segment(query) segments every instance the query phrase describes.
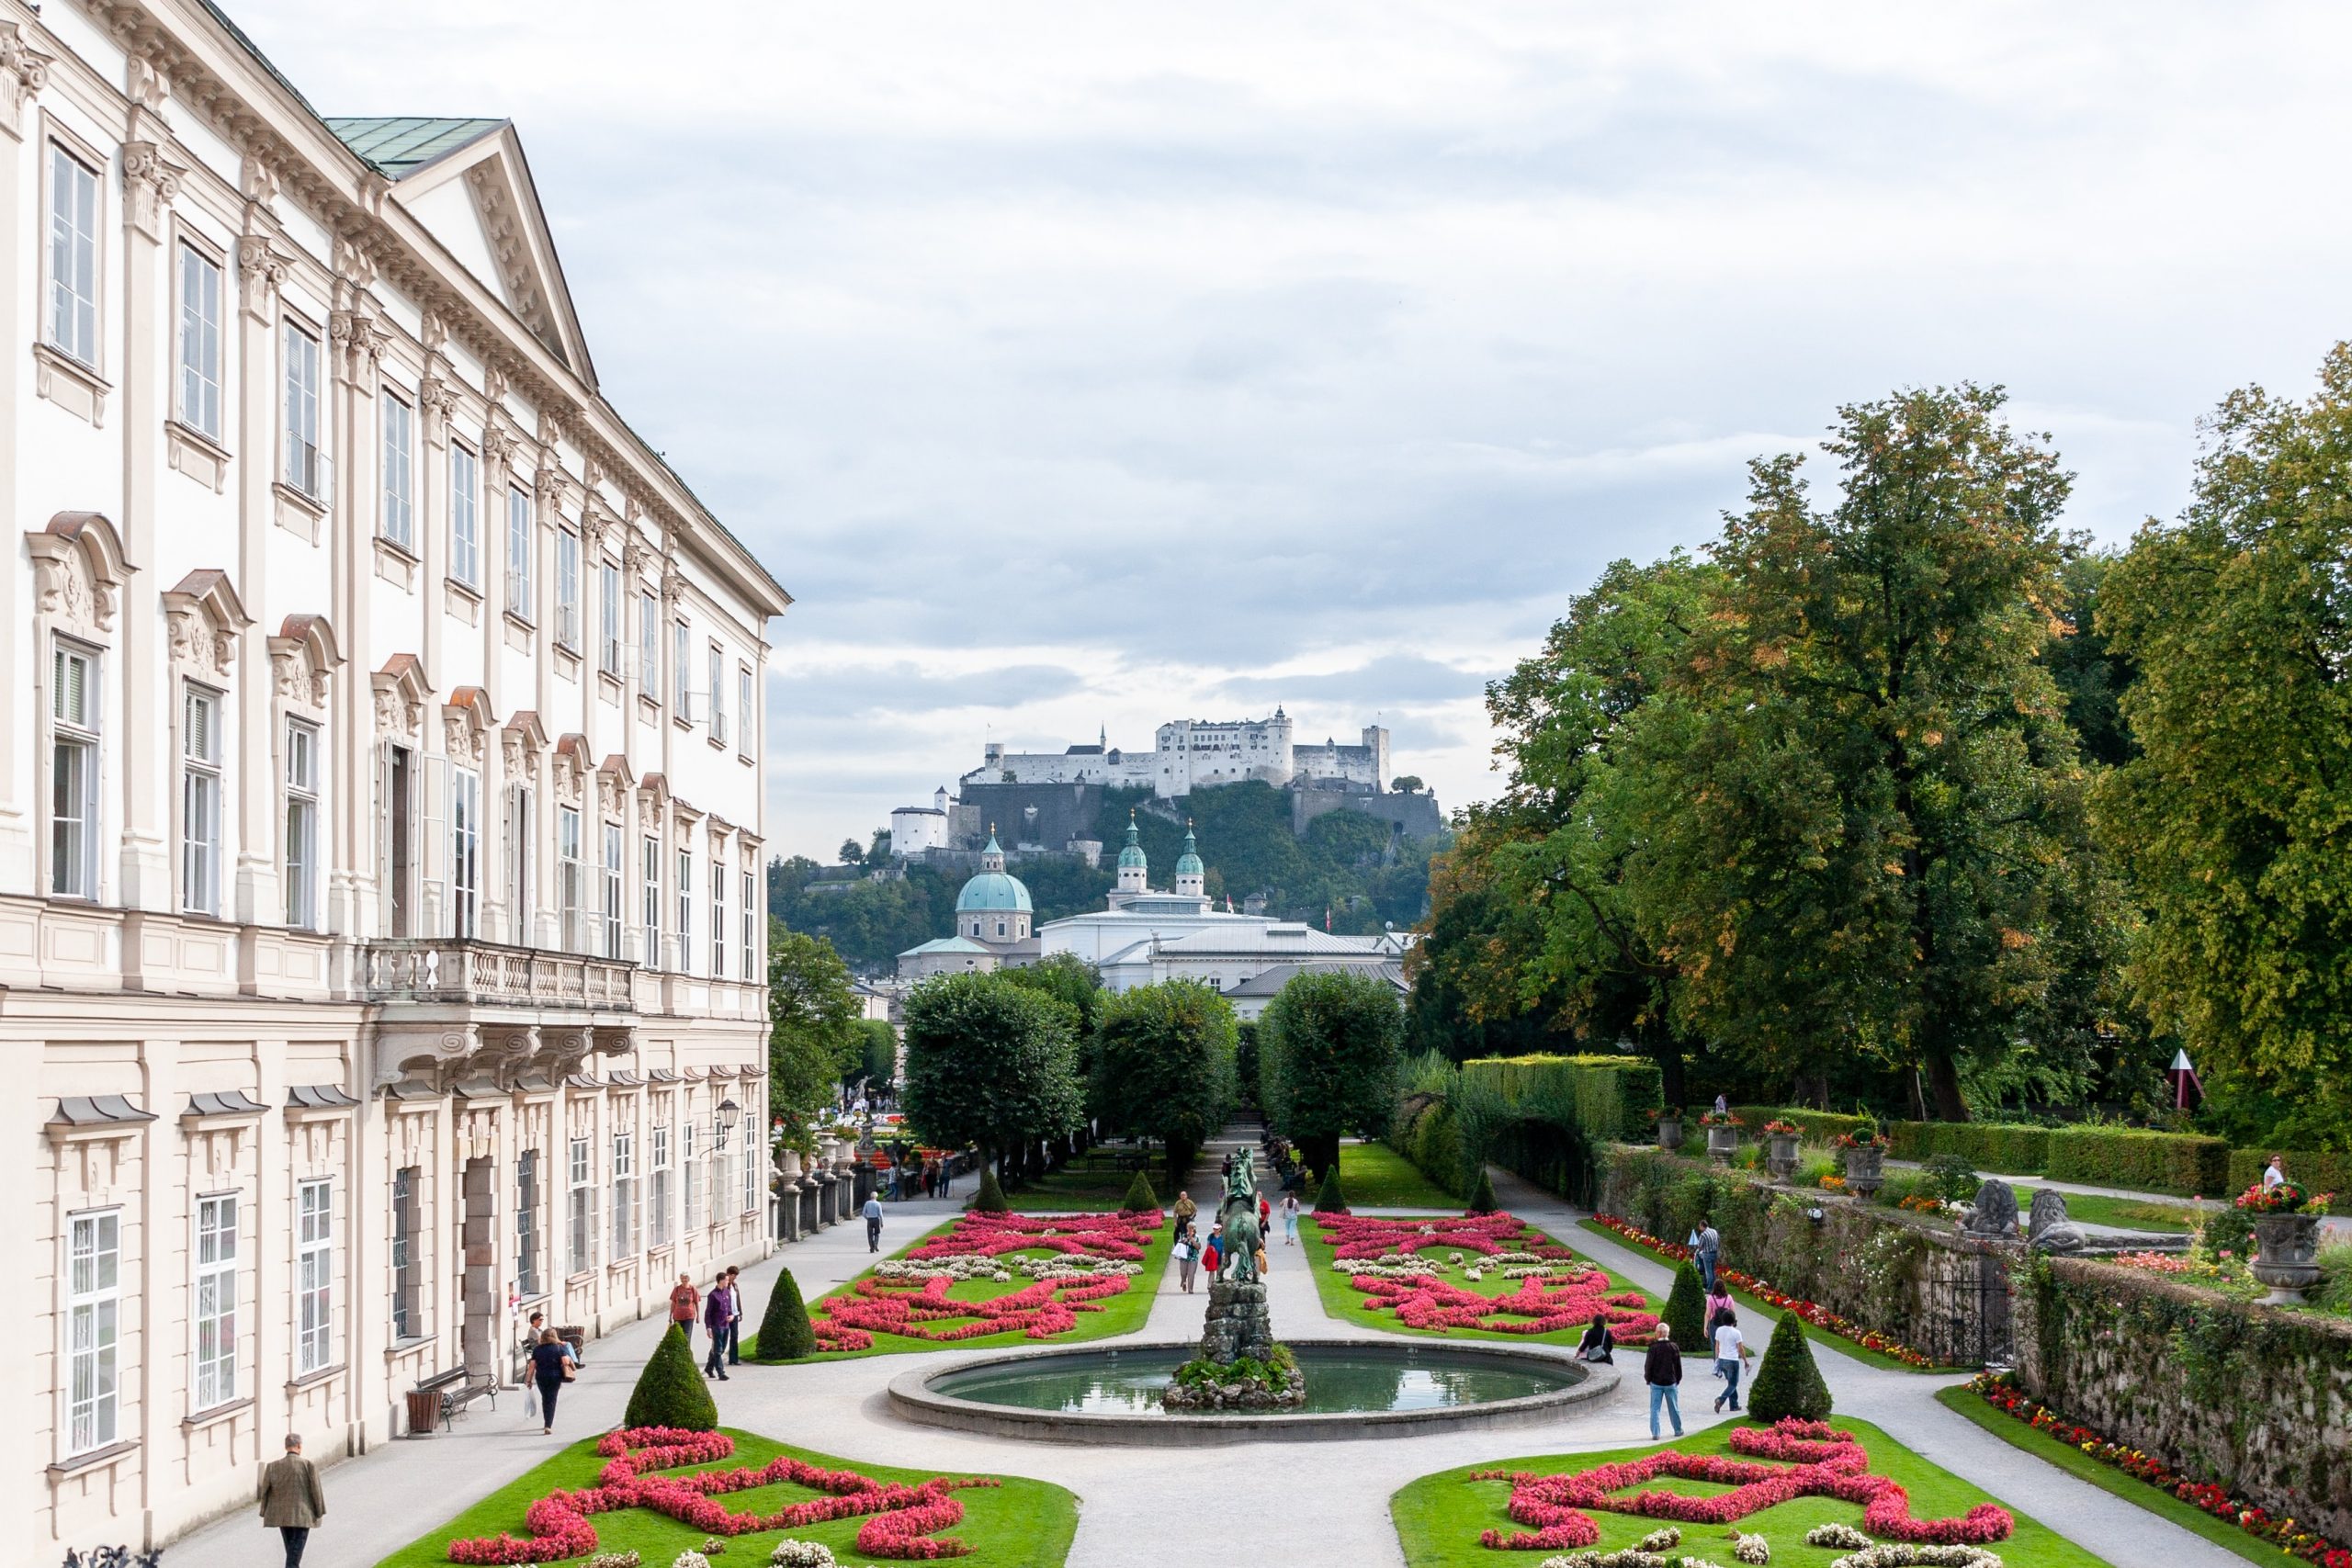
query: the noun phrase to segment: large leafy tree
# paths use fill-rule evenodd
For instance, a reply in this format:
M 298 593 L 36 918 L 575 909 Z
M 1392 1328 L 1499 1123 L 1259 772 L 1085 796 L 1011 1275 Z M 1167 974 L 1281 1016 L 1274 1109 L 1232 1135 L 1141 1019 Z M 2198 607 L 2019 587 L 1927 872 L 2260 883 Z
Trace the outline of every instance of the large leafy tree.
M 2129 968 L 2133 989 L 2156 1022 L 2193 1041 L 2206 1081 L 2228 1099 L 2274 1107 L 2273 1140 L 2326 1147 L 2352 1145 L 2352 347 L 2338 344 L 2323 365 L 2317 394 L 2301 403 L 2249 389 L 2231 394 L 2210 423 L 2193 502 L 2175 525 L 2150 524 L 2106 580 L 2098 625 L 2138 673 L 2120 703 L 2140 752 L 2102 782 L 2096 797 L 2100 831 L 2130 869 L 2145 918 Z
M 1390 985 L 1374 973 L 1343 971 L 1298 974 L 1284 986 L 1260 1020 L 1259 1040 L 1261 1101 L 1274 1128 L 1295 1141 L 1310 1168 L 1320 1170 L 1335 1167 L 1340 1138 L 1351 1134 L 1367 1135 L 1384 1130 L 1395 1109 L 1395 1089 L 1402 1043 L 1402 1010 Z
M 1231 1003 L 1199 981 L 1173 980 L 1138 987 L 1105 999 L 1095 1042 L 1091 1104 L 1110 1126 L 1164 1141 L 1170 1174 L 1181 1179 L 1200 1146 L 1222 1127 L 1233 1100 L 1238 1036 Z
M 1964 1119 L 1962 1065 L 1996 1058 L 2043 1015 L 2096 924 L 2069 912 L 2097 895 L 2084 816 L 2085 773 L 2041 650 L 2051 633 L 2069 548 L 2056 525 L 2070 482 L 2052 452 L 2004 424 L 1998 389 L 1917 390 L 1844 409 L 1825 450 L 1842 470 L 1833 503 L 1817 508 L 1793 455 L 1753 463 L 1747 510 L 1726 520 L 1705 617 L 1681 655 L 1681 712 L 1644 728 L 1655 834 L 1634 866 L 1655 940 L 1680 970 L 1676 1006 L 1683 1022 L 1760 1064 L 1804 1076 L 1858 1048 L 1918 1071 L 1936 1116 Z
M 792 931 L 771 919 L 769 951 L 770 1017 L 770 1101 L 772 1113 L 783 1121 L 787 1142 L 808 1153 L 808 1126 L 817 1111 L 832 1103 L 837 1083 L 861 1060 L 864 1045 L 861 1010 L 848 969 L 828 940 Z
M 944 1146 L 977 1145 L 985 1161 L 1075 1131 L 1082 1122 L 1075 1028 L 1068 1007 L 1051 997 L 988 973 L 936 976 L 909 991 L 904 1003 L 904 1073 L 900 1102 L 911 1125 L 927 1143 Z

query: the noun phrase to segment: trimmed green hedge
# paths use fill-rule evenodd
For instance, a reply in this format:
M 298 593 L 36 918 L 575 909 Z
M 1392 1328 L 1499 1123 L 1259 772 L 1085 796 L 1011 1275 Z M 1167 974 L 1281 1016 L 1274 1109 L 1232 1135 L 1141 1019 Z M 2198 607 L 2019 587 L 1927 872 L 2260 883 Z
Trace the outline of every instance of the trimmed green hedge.
M 2308 1190 L 2337 1192 L 2352 1201 L 2352 1153 L 2276 1151 L 2285 1154 L 2285 1169 L 2295 1181 Z M 2256 1183 L 2272 1150 L 2232 1150 L 2229 1161 L 2228 1185 L 2225 1190 L 2203 1192 L 2204 1197 L 2229 1196 L 2242 1192 Z
M 1840 1135 L 1860 1130 L 1871 1120 L 1866 1117 L 1786 1107 L 1756 1106 L 1736 1106 L 1733 1111 L 1747 1123 L 1743 1134 L 1751 1141 L 1764 1138 L 1763 1125 L 1775 1118 L 1801 1127 L 1804 1142 L 1827 1145 Z M 1697 1131 L 1696 1113 L 1692 1114 L 1686 1134 Z
M 1603 1055 L 1544 1055 L 1476 1059 L 1463 1064 L 1463 1075 L 1490 1088 L 1514 1111 L 1539 1121 L 1572 1122 L 1596 1142 L 1650 1142 L 1652 1135 L 1648 1111 L 1657 1106 L 1661 1092 L 1658 1065 L 1648 1057 Z
M 1968 1160 L 1979 1170 L 2007 1175 L 2045 1175 L 2052 1128 L 1990 1122 L 1894 1122 L 1885 1127 L 1894 1158 L 1923 1162 L 1939 1154 L 1955 1154 Z
M 2041 1173 L 2054 1179 L 2184 1195 L 2221 1195 L 2228 1185 L 2230 1150 L 2222 1139 L 2143 1130 L 2105 1127 L 2067 1127 L 2050 1130 L 2049 1159 Z

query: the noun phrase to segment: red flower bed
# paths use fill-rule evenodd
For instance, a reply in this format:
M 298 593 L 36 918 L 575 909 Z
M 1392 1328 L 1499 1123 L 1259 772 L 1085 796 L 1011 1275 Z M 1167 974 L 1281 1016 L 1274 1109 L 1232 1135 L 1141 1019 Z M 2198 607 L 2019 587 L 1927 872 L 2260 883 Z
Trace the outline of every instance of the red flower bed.
M 1033 1339 L 1049 1339 L 1077 1325 L 1080 1312 L 1101 1312 L 1100 1300 L 1127 1292 L 1131 1280 L 1119 1274 L 1084 1280 L 1041 1280 L 985 1301 L 960 1301 L 948 1296 L 956 1280 L 947 1278 L 896 1279 L 867 1275 L 855 1282 L 851 1295 L 819 1302 L 810 1324 L 820 1350 L 854 1351 L 870 1348 L 877 1332 L 942 1344 L 1014 1331 Z M 1146 1213 L 1019 1214 L 965 1213 L 948 1232 L 912 1249 L 907 1258 L 917 1262 L 974 1254 L 1000 1258 L 1011 1253 L 1044 1251 L 1125 1263 L 1140 1263 L 1163 1218 L 1157 1211 Z
M 1694 1524 L 1727 1524 L 1802 1496 L 1830 1496 L 1864 1506 L 1863 1529 L 1883 1539 L 1914 1543 L 1981 1544 L 2007 1539 L 2014 1529 L 2014 1517 L 1995 1503 L 1981 1503 L 1958 1518 L 1919 1519 L 1912 1515 L 1906 1490 L 1892 1478 L 1870 1474 L 1867 1452 L 1851 1436 L 1823 1423 L 1791 1418 L 1770 1428 L 1735 1427 L 1727 1440 L 1747 1461 L 1664 1450 L 1638 1460 L 1602 1465 L 1575 1474 L 1542 1476 L 1530 1472 L 1478 1472 L 1472 1480 L 1509 1479 L 1512 1485 L 1508 1513 L 1526 1529 L 1482 1531 L 1481 1545 L 1499 1550 L 1572 1550 L 1596 1544 L 1600 1531 L 1590 1511 L 1606 1511 Z M 1643 1487 L 1659 1474 L 1721 1484 L 1733 1490 L 1702 1497 Z M 1758 1460 L 1787 1461 L 1783 1468 Z
M 1586 1326 L 1596 1314 L 1605 1315 L 1618 1341 L 1633 1345 L 1646 1344 L 1659 1322 L 1640 1291 L 1611 1291 L 1604 1271 L 1572 1265 L 1572 1252 L 1505 1213 L 1492 1214 L 1398 1219 L 1319 1213 L 1314 1217 L 1339 1260 L 1353 1261 L 1439 1249 L 1478 1254 L 1482 1259 L 1507 1252 L 1524 1252 L 1556 1269 L 1521 1279 L 1515 1291 L 1491 1296 L 1436 1276 L 1392 1280 L 1370 1274 L 1351 1275 L 1351 1286 L 1365 1295 L 1365 1310 L 1390 1309 L 1405 1327 L 1438 1332 L 1463 1328 L 1530 1335 Z
M 594 1487 L 554 1491 L 525 1510 L 528 1539 L 508 1535 L 452 1540 L 447 1551 L 450 1562 L 471 1564 L 536 1563 L 585 1555 L 597 1550 L 597 1536 L 589 1517 L 629 1507 L 646 1507 L 713 1536 L 732 1536 L 868 1516 L 856 1535 L 856 1551 L 873 1556 L 911 1561 L 964 1555 L 971 1549 L 959 1540 L 934 1534 L 961 1521 L 964 1510 L 953 1491 L 1001 1484 L 985 1478 L 933 1478 L 915 1485 L 879 1482 L 851 1471 L 829 1471 L 781 1454 L 763 1465 L 673 1476 L 650 1472 L 725 1459 L 734 1452 L 734 1441 L 721 1434 L 649 1427 L 615 1431 L 600 1439 L 595 1451 L 607 1459 Z M 782 1483 L 793 1483 L 828 1495 L 766 1514 L 734 1513 L 714 1500 L 718 1496 Z
M 1867 1328 L 1813 1302 L 1781 1292 L 1761 1280 L 1719 1264 L 1716 1271 L 1719 1280 L 1751 1294 L 1777 1310 L 1792 1313 L 1810 1324 L 1910 1367 L 1931 1368 L 1938 1364 L 1933 1358 L 1883 1333 Z M 1691 1248 L 1650 1235 L 1616 1216 L 1596 1213 L 1593 1221 L 1636 1245 L 1676 1261 L 1690 1258 Z
M 2215 1483 L 2194 1481 L 2138 1449 L 2114 1442 L 2090 1428 L 2073 1422 L 2031 1398 L 2009 1375 L 1985 1373 L 1974 1380 L 1969 1387 L 1996 1408 L 2098 1460 L 2281 1548 L 2282 1551 L 2324 1568 L 2352 1568 L 2352 1550 L 2334 1543 L 2290 1518 L 2278 1517 Z
M 1540 1258 L 1564 1259 L 1571 1256 L 1567 1248 L 1547 1241 L 1507 1212 L 1488 1214 L 1397 1219 L 1345 1214 L 1314 1214 L 1324 1239 L 1332 1243 L 1336 1258 L 1350 1260 L 1374 1258 L 1388 1253 L 1410 1255 L 1428 1249 L 1471 1252 L 1489 1257 L 1503 1251 L 1525 1250 Z M 1520 1245 L 1531 1237 L 1537 1245 Z

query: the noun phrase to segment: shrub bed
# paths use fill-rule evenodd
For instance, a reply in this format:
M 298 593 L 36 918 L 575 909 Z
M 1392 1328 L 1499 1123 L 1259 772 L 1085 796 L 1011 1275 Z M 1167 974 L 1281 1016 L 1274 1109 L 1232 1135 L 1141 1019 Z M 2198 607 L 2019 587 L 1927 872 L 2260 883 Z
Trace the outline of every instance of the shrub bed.
M 1570 1249 L 1504 1212 L 1480 1215 L 1385 1218 L 1317 1215 L 1315 1238 L 1332 1248 L 1329 1272 L 1346 1280 L 1366 1313 L 1390 1315 L 1403 1327 L 1434 1334 L 1461 1330 L 1499 1335 L 1578 1337 L 1596 1315 L 1604 1316 L 1619 1344 L 1646 1346 L 1660 1320 L 1643 1292 L 1620 1287 L 1603 1269 L 1576 1260 Z M 1490 1278 L 1500 1287 L 1491 1293 L 1482 1286 Z
M 2052 1129 L 2048 1134 L 2048 1157 L 2041 1172 L 2052 1179 L 2182 1195 L 2221 1194 L 2228 1189 L 2230 1150 L 2222 1139 L 2139 1129 L 2086 1126 Z
M 2007 1175 L 2044 1175 L 2052 1130 L 2038 1126 L 1989 1122 L 1894 1122 L 1885 1125 L 1894 1158 L 1923 1162 L 1938 1155 L 1951 1154 L 1965 1158 L 1980 1170 Z
M 2352 1154 L 2343 1153 L 2278 1151 L 2285 1153 L 2285 1168 L 2297 1183 L 2308 1190 L 2340 1193 L 2352 1201 Z M 2227 1187 L 2204 1190 L 2203 1195 L 2241 1192 L 2258 1182 L 2272 1150 L 2233 1150 L 2230 1156 Z

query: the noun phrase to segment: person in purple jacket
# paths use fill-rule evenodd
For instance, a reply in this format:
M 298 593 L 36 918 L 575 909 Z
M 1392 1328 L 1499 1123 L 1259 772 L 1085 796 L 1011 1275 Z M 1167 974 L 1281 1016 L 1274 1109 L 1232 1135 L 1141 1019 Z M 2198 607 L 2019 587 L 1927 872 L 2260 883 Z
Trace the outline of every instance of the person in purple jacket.
M 724 1274 L 705 1297 L 704 1318 L 711 1347 L 704 1370 L 706 1377 L 729 1382 L 722 1359 L 729 1325 L 735 1315 L 732 1281 Z

